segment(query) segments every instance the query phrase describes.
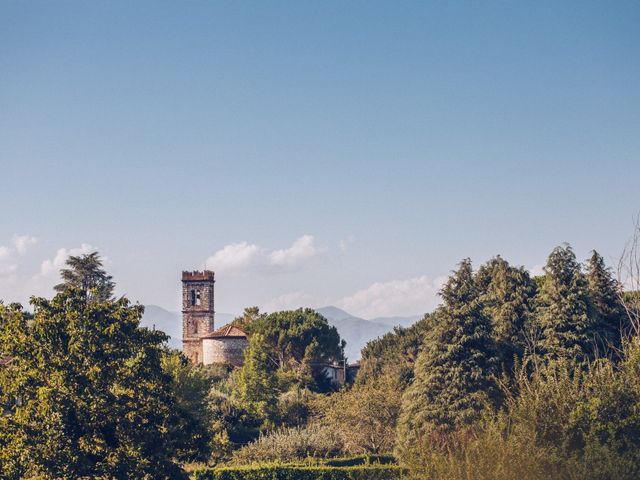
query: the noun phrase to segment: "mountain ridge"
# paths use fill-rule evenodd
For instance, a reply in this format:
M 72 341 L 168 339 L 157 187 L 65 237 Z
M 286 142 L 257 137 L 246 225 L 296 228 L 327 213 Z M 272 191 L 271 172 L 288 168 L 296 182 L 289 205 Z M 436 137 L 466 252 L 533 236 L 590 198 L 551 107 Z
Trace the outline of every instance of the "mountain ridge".
M 313 309 L 326 318 L 329 324 L 335 327 L 340 335 L 347 343 L 345 350 L 346 357 L 352 361 L 360 359 L 360 353 L 366 343 L 387 333 L 397 326 L 407 327 L 420 319 L 423 315 L 379 317 L 368 319 L 358 317 L 332 305 Z M 155 328 L 163 331 L 170 337 L 168 343 L 171 348 L 181 348 L 182 324 L 181 313 L 168 310 L 156 305 L 151 304 L 145 306 L 145 311 L 140 325 L 149 328 Z M 219 328 L 231 322 L 237 315 L 223 312 L 215 314 L 216 323 L 215 328 Z

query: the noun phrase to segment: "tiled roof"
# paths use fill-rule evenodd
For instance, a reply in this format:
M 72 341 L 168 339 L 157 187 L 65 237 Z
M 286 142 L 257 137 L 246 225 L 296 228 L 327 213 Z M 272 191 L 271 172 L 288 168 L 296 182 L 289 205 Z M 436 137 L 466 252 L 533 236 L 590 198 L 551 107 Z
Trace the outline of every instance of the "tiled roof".
M 213 332 L 202 337 L 203 338 L 246 338 L 247 336 L 246 332 L 241 328 L 231 324 L 228 324 Z

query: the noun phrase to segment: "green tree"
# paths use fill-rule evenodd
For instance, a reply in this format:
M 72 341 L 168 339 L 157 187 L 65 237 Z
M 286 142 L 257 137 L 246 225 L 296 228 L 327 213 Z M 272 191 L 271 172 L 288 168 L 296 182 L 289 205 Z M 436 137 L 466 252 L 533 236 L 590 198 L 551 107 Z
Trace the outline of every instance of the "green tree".
M 396 428 L 402 401 L 402 387 L 393 375 L 382 375 L 370 379 L 366 382 L 356 384 L 350 389 L 343 390 L 322 399 L 319 416 L 321 424 L 339 438 L 345 453 L 353 454 L 380 453 L 391 453 L 395 445 L 396 433 Z
M 409 327 L 396 327 L 391 331 L 380 337 L 367 342 L 361 353 L 360 367 L 357 378 L 357 383 L 364 383 L 381 376 L 392 376 L 402 391 L 413 379 L 414 366 L 420 349 L 428 332 L 434 327 L 435 315 L 426 313 L 423 318 Z
M 180 352 L 176 350 L 167 350 L 161 358 L 161 366 L 164 372 L 171 377 L 171 392 L 174 398 L 173 412 L 175 417 L 170 426 L 172 449 L 176 452 L 175 457 L 182 462 L 195 462 L 208 460 L 212 441 L 210 429 L 212 418 L 207 399 L 212 383 L 211 377 L 206 369 L 201 365 L 197 365 L 191 362 Z
M 232 391 L 234 400 L 253 417 L 258 418 L 265 427 L 273 427 L 277 420 L 277 402 L 280 391 L 273 363 L 265 346 L 265 340 L 262 333 L 254 332 L 250 338 L 249 345 L 245 351 L 243 366 L 235 372 L 233 379 L 234 383 Z
M 314 391 L 327 391 L 330 387 L 323 370 L 326 363 L 343 358 L 344 344 L 340 340 L 337 330 L 329 325 L 326 319 L 312 309 L 300 309 L 293 311 L 284 311 L 260 316 L 249 324 L 249 344 L 244 353 L 244 365 L 233 374 L 231 390 L 233 400 L 253 417 L 259 418 L 263 429 L 274 427 L 280 421 L 279 413 L 287 409 L 287 405 L 279 405 L 280 398 L 287 392 L 298 389 L 308 389 Z M 285 404 L 292 395 L 284 395 Z
M 63 282 L 54 287 L 56 291 L 61 292 L 71 288 L 76 288 L 84 292 L 89 297 L 97 301 L 105 301 L 112 298 L 115 285 L 110 274 L 109 276 L 103 268 L 103 264 L 97 251 L 91 253 L 78 256 L 70 256 L 66 262 L 68 268 L 64 268 L 60 272 Z
M 328 387 L 323 371 L 324 365 L 331 362 L 342 360 L 344 355 L 344 346 L 335 327 L 330 326 L 324 317 L 311 309 L 300 309 L 292 311 L 282 311 L 259 317 L 249 327 L 250 337 L 257 336 L 250 343 L 247 352 L 261 351 L 259 356 L 265 367 L 276 371 L 281 382 L 281 387 L 285 390 L 294 384 L 314 390 L 324 390 Z
M 610 348 L 619 351 L 624 333 L 627 327 L 626 313 L 620 299 L 621 288 L 602 258 L 594 249 L 586 264 L 586 277 L 589 300 L 589 312 L 599 344 L 605 349 Z
M 234 450 L 258 438 L 262 424 L 262 420 L 242 407 L 239 402 L 228 393 L 226 381 L 211 388 L 207 399 L 212 419 L 210 429 L 212 435 L 210 460 L 216 463 L 224 460 L 228 460 Z
M 588 359 L 592 354 L 594 341 L 592 325 L 588 315 L 588 309 L 589 301 L 587 283 L 573 251 L 569 245 L 563 245 L 555 248 L 550 255 L 544 269 L 546 275 L 537 299 L 536 321 L 540 328 L 542 336 L 539 345 L 540 353 L 544 354 L 548 360 L 561 357 L 581 361 Z
M 438 442 L 438 438 L 448 438 L 466 429 L 481 416 L 482 412 L 495 406 L 500 397 L 495 378 L 497 361 L 491 336 L 490 321 L 483 312 L 472 270 L 471 263 L 468 259 L 463 261 L 442 289 L 441 294 L 445 304 L 436 311 L 437 318 L 436 327 L 428 333 L 416 363 L 414 381 L 404 393 L 398 429 L 398 453 L 403 462 L 410 463 L 418 457 L 421 450 L 431 448 Z
M 233 319 L 231 323 L 236 326 L 241 328 L 246 331 L 250 326 L 254 322 L 266 314 L 260 312 L 257 306 L 247 307 L 243 310 L 243 314 Z
M 518 268 L 512 266 L 498 255 L 479 268 L 476 277 L 479 293 L 479 300 L 482 305 L 483 313 L 490 318 L 492 327 L 492 335 L 495 340 L 503 369 L 509 373 L 513 367 L 515 358 L 522 358 L 525 349 L 526 333 L 527 326 L 532 317 L 533 301 L 536 291 L 536 286 L 526 270 L 522 267 Z
M 0 356 L 11 356 L 12 362 L 0 371 L 0 404 L 9 406 L 7 413 L 0 416 L 0 477 L 8 479 L 29 478 L 78 478 L 83 477 L 128 478 L 180 478 L 181 471 L 174 461 L 179 454 L 190 449 L 187 437 L 176 443 L 172 426 L 178 422 L 171 378 L 162 368 L 161 362 L 166 334 L 138 327 L 143 307 L 133 306 L 125 299 L 101 302 L 87 298 L 85 292 L 71 288 L 49 300 L 33 297 L 34 317 L 28 324 L 20 310 L 0 306 Z

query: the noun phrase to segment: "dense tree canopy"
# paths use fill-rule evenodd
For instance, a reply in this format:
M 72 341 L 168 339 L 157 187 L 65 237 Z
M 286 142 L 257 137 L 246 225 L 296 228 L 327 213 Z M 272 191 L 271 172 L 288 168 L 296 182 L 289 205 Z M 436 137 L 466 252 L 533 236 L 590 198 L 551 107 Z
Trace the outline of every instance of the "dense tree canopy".
M 545 268 L 545 279 L 537 299 L 537 305 L 536 320 L 541 330 L 542 337 L 539 343 L 540 353 L 544 354 L 547 360 L 560 357 L 574 359 L 580 361 L 590 358 L 594 348 L 594 328 L 588 314 L 589 301 L 587 283 L 574 253 L 570 246 L 564 245 L 554 249 L 548 259 Z
M 330 327 L 326 319 L 312 309 L 301 309 L 293 311 L 284 311 L 256 317 L 248 326 L 250 341 L 244 355 L 245 363 L 234 375 L 232 389 L 233 397 L 241 407 L 263 421 L 263 428 L 274 426 L 281 413 L 278 407 L 278 401 L 281 395 L 292 389 L 310 389 L 316 391 L 325 391 L 332 388 L 323 371 L 325 365 L 330 362 L 342 359 L 344 345 L 334 327 Z
M 620 286 L 613 276 L 610 269 L 606 267 L 604 260 L 600 254 L 594 250 L 586 264 L 586 277 L 589 302 L 589 316 L 594 327 L 599 347 L 605 350 L 612 349 L 617 352 L 621 345 L 621 338 L 628 333 L 628 322 L 626 318 L 626 313 L 620 299 L 621 290 Z
M 480 417 L 483 411 L 496 405 L 499 395 L 495 377 L 497 373 L 497 361 L 492 337 L 490 320 L 484 313 L 469 260 L 464 260 L 442 289 L 443 305 L 436 313 L 435 328 L 428 333 L 415 366 L 414 381 L 405 392 L 398 430 L 398 451 L 402 458 L 410 458 L 429 446 L 433 440 L 433 435 L 446 434 L 469 426 Z
M 289 376 L 293 382 L 313 389 L 324 388 L 324 376 L 322 370 L 327 363 L 342 360 L 344 355 L 344 346 L 335 327 L 330 326 L 324 317 L 311 309 L 299 309 L 292 311 L 282 311 L 259 317 L 249 325 L 249 334 L 259 340 L 252 341 L 248 350 L 249 355 L 258 349 L 264 351 L 266 361 L 270 369 L 278 371 L 281 377 Z
M 526 270 L 522 267 L 518 268 L 512 266 L 498 255 L 480 267 L 476 275 L 476 281 L 479 296 L 478 301 L 482 304 L 483 313 L 490 319 L 492 335 L 496 342 L 503 370 L 508 372 L 512 368 L 515 358 L 522 358 L 525 348 L 528 323 L 532 320 L 533 300 L 536 293 L 536 286 Z
M 367 343 L 361 353 L 361 361 L 357 379 L 357 383 L 363 383 L 383 375 L 389 375 L 396 379 L 399 386 L 403 389 L 412 381 L 415 362 L 424 339 L 428 332 L 434 325 L 435 315 L 427 314 L 420 320 L 408 327 L 397 326 L 390 332 Z
M 560 246 L 550 254 L 543 276 L 532 278 L 523 267 L 514 267 L 497 255 L 474 272 L 470 260 L 464 260 L 441 289 L 442 305 L 408 328 L 398 328 L 365 346 L 357 382 L 336 391 L 322 372 L 325 365 L 343 359 L 344 344 L 326 319 L 310 308 L 266 314 L 251 306 L 232 322 L 248 331 L 249 341 L 242 368 L 194 365 L 178 352 L 167 350 L 164 333 L 139 328 L 142 307 L 130 305 L 126 299 L 112 300 L 113 285 L 96 254 L 71 258 L 55 299 L 33 299 L 34 313 L 28 317 L 20 305 L 0 306 L 0 403 L 7 411 L 0 418 L 0 478 L 8 478 L 179 478 L 183 473 L 178 465 L 185 462 L 308 461 L 307 456 L 395 453 L 414 478 L 453 479 L 638 478 L 640 425 L 639 341 L 631 335 L 622 342 L 621 333 L 630 325 L 620 299 L 635 306 L 638 292 L 623 292 L 596 251 L 582 267 L 569 246 Z M 616 355 L 600 358 L 609 347 Z
M 175 478 L 181 474 L 173 460 L 181 454 L 194 450 L 189 436 L 177 435 L 173 426 L 183 424 L 187 413 L 179 408 L 172 387 L 172 378 L 161 368 L 166 334 L 138 327 L 143 307 L 130 305 L 126 299 L 101 302 L 88 298 L 82 290 L 68 289 L 51 300 L 33 299 L 34 319 L 28 324 L 19 310 L 0 307 L 0 352 L 11 357 L 12 362 L 0 371 L 0 404 L 9 405 L 8 415 L 0 416 L 0 467 L 3 478 L 22 478 L 39 475 L 48 478 L 78 478 L 84 476 L 100 476 L 120 478 Z

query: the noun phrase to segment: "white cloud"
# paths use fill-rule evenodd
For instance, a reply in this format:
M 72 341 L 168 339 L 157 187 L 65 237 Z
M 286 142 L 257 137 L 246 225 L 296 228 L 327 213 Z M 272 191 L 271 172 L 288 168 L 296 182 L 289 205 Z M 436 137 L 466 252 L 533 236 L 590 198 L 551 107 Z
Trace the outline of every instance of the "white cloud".
M 251 271 L 274 271 L 298 267 L 315 258 L 324 254 L 327 250 L 323 248 L 319 248 L 314 245 L 314 237 L 310 235 L 304 235 L 294 241 L 290 247 L 285 249 L 271 250 L 246 242 L 230 244 L 217 251 L 205 261 L 207 267 L 218 272 L 233 273 L 245 273 Z
M 50 277 L 58 273 L 60 269 L 64 268 L 67 259 L 71 256 L 75 256 L 90 253 L 95 250 L 91 245 L 82 243 L 80 247 L 66 249 L 68 248 L 59 248 L 54 257 L 55 258 L 44 260 L 41 265 L 40 272 L 37 276 L 42 277 Z
M 5 275 L 14 273 L 18 268 L 18 257 L 23 255 L 26 253 L 30 246 L 36 243 L 36 238 L 29 235 L 19 235 L 15 234 L 12 238 L 11 247 L 0 245 L 0 274 Z
M 293 266 L 305 262 L 305 261 L 318 256 L 326 252 L 326 249 L 314 247 L 314 237 L 310 235 L 304 235 L 295 241 L 290 248 L 281 250 L 275 250 L 269 254 L 269 260 L 271 265 L 276 266 Z
M 340 300 L 336 305 L 352 314 L 366 318 L 373 318 L 381 316 L 403 315 L 422 314 L 433 310 L 439 302 L 438 297 L 438 292 L 446 280 L 446 276 L 433 279 L 426 276 L 421 276 L 404 280 L 395 280 L 387 282 L 376 282 L 368 287 Z
M 528 269 L 530 275 L 533 276 L 541 276 L 545 275 L 544 268 L 545 265 L 541 264 L 538 264 Z
M 310 307 L 315 304 L 314 298 L 310 295 L 302 292 L 291 292 L 279 296 L 270 300 L 262 306 L 261 311 L 267 312 L 271 312 L 283 310 L 292 310 L 304 307 Z
M 33 244 L 34 246 L 37 242 L 37 238 L 29 235 L 19 235 L 15 234 L 12 239 L 12 242 L 16 251 L 20 255 L 24 255 Z
M 263 258 L 264 254 L 263 250 L 255 244 L 250 244 L 246 242 L 241 242 L 227 245 L 216 252 L 206 260 L 206 264 L 207 268 L 211 268 L 219 271 L 237 271 L 251 268 L 259 264 Z
M 0 274 L 8 274 L 14 272 L 17 268 L 17 263 L 15 263 L 14 252 L 9 248 L 5 246 L 0 246 Z

